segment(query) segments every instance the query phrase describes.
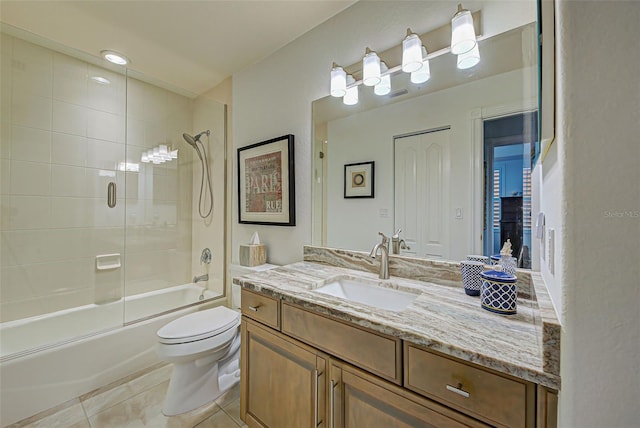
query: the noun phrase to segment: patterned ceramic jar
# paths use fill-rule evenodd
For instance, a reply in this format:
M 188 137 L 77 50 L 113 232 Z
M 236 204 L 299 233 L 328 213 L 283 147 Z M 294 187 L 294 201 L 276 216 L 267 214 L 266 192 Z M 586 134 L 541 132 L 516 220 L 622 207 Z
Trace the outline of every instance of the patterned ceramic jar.
M 480 275 L 484 268 L 484 263 L 476 261 L 461 261 L 460 265 L 465 293 L 471 296 L 476 296 L 480 295 L 481 281 Z
M 490 255 L 490 260 L 492 265 L 500 264 L 501 255 L 499 254 L 495 254 L 491 256 Z
M 467 257 L 466 257 L 468 261 L 474 261 L 481 262 L 488 265 L 490 263 L 489 258 L 489 257 L 481 255 L 467 255 Z
M 482 283 L 481 288 L 481 307 L 489 311 L 507 315 L 516 314 L 517 310 L 517 278 L 505 272 L 497 271 L 485 271 L 480 274 Z

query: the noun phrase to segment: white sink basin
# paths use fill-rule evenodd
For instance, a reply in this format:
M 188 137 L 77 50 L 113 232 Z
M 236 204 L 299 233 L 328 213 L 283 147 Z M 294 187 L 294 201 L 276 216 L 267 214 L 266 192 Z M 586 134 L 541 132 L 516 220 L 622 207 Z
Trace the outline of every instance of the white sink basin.
M 376 283 L 348 278 L 337 278 L 314 290 L 317 292 L 334 296 L 339 298 L 364 304 L 378 308 L 394 312 L 403 310 L 411 304 L 419 295 L 390 288 L 382 287 Z

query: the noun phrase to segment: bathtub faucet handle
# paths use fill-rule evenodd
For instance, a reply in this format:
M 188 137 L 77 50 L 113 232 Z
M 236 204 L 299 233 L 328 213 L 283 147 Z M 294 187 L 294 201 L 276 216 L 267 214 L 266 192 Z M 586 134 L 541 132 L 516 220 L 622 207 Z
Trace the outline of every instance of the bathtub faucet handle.
M 202 264 L 210 264 L 212 259 L 212 254 L 210 249 L 208 248 L 204 248 L 201 255 L 200 262 Z

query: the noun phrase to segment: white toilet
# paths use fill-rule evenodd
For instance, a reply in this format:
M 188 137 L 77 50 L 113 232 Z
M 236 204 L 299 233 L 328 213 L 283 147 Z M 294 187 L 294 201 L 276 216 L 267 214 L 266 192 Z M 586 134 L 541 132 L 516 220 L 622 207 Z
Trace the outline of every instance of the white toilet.
M 215 308 L 188 314 L 167 324 L 157 331 L 158 341 L 156 352 L 160 359 L 175 364 L 163 408 L 164 415 L 170 416 L 188 412 L 216 399 L 240 380 L 239 360 L 240 350 L 240 312 L 221 306 Z

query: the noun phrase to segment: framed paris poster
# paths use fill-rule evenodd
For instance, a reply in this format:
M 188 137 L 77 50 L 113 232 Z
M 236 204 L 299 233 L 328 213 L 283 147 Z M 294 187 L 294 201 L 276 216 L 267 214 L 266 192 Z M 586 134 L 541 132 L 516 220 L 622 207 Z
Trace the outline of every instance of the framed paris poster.
M 295 226 L 295 211 L 294 136 L 290 134 L 283 136 L 237 149 L 238 169 L 238 179 L 239 223 L 288 226 Z

